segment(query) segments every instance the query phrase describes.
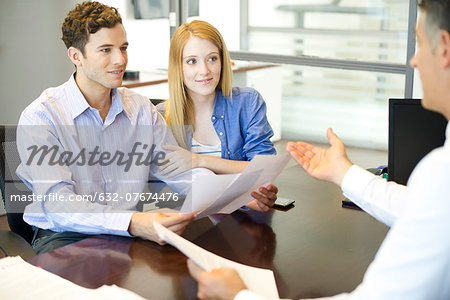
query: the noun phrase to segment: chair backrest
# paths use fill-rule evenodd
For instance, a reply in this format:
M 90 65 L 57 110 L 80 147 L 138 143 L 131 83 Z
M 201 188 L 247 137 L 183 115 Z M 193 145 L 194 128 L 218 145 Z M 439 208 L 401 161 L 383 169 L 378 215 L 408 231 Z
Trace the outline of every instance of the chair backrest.
M 149 100 L 151 101 L 150 102 L 154 105 L 156 106 L 157 105 L 166 101 L 168 99 L 159 99 L 153 98 Z
M 7 215 L 8 223 L 11 230 L 24 238 L 29 243 L 31 243 L 33 235 L 32 227 L 23 220 L 23 213 L 26 205 L 31 204 L 31 197 L 27 197 L 32 194 L 32 193 L 28 187 L 24 184 L 16 174 L 16 170 L 21 161 L 17 150 L 16 141 L 16 126 L 0 126 L 0 184 L 3 201 Z

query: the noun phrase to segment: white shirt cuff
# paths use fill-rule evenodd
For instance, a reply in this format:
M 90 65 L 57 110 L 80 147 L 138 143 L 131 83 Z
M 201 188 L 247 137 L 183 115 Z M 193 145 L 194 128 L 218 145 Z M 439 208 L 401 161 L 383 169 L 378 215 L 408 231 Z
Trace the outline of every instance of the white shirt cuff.
M 269 300 L 249 290 L 242 290 L 235 296 L 234 300 Z
M 345 196 L 349 199 L 358 204 L 360 203 L 363 198 L 365 190 L 370 181 L 374 179 L 374 175 L 368 171 L 356 165 L 352 165 L 346 173 L 343 179 L 341 184 L 341 188 Z

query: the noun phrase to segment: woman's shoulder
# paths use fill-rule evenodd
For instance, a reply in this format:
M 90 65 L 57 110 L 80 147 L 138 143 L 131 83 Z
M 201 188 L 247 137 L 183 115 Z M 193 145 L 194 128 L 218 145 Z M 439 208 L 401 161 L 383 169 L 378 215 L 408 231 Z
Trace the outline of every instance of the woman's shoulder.
M 263 98 L 259 92 L 253 88 L 249 87 L 233 87 L 232 92 L 232 104 L 236 103 L 240 105 L 241 106 L 251 106 L 253 107 L 262 105 L 264 103 L 264 99 Z
M 254 97 L 259 95 L 259 92 L 253 88 L 249 87 L 233 87 L 232 90 L 232 96 L 233 98 L 238 97 Z

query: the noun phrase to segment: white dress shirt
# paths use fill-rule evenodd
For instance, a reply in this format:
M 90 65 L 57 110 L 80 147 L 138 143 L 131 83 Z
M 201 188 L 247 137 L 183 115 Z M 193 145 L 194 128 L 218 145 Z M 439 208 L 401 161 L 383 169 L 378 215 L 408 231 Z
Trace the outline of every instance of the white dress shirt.
M 354 291 L 322 299 L 427 299 L 450 299 L 450 139 L 450 127 L 448 123 L 446 131 L 446 141 L 443 147 L 434 150 L 422 159 L 411 174 L 406 187 L 383 179 L 368 172 L 355 165 L 350 168 L 344 177 L 341 187 L 345 195 L 378 220 L 391 227 L 374 260 L 370 265 L 361 283 Z M 248 291 L 242 291 L 234 298 L 239 300 L 246 299 L 263 299 Z
M 170 144 L 177 145 L 163 118 L 147 98 L 125 88 L 111 89 L 112 103 L 104 122 L 98 110 L 90 107 L 77 85 L 73 74 L 69 80 L 60 86 L 46 90 L 24 110 L 20 118 L 17 130 L 17 144 L 21 162 L 17 170 L 17 174 L 33 192 L 35 196 L 55 195 L 59 198 L 36 201 L 26 207 L 23 219 L 28 223 L 43 229 L 49 229 L 56 232 L 73 231 L 88 234 L 111 234 L 129 236 L 128 229 L 132 214 L 136 211 L 137 204 L 145 198 L 152 198 L 150 193 L 140 196 L 148 183 L 150 175 L 164 181 L 181 194 L 186 194 L 191 182 L 189 176 L 178 176 L 170 180 L 166 177 L 159 175 L 158 166 L 154 163 L 148 164 L 159 153 L 164 152 L 162 145 Z M 47 155 L 40 156 L 43 151 L 32 157 L 30 147 L 56 147 L 57 151 L 52 163 L 52 151 Z M 70 157 L 74 163 L 65 163 L 63 154 Z M 99 153 L 91 160 L 90 154 L 95 151 Z M 128 160 L 134 149 L 142 155 L 135 154 Z M 156 148 L 151 151 L 153 144 Z

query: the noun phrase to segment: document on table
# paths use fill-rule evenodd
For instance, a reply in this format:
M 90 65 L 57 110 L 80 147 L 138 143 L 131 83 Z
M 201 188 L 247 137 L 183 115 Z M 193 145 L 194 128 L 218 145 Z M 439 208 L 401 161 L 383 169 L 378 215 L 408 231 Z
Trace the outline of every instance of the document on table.
M 110 286 L 105 285 L 96 289 L 90 289 L 82 287 L 65 279 L 36 266 L 32 265 L 25 261 L 20 256 L 14 257 L 7 257 L 0 259 L 0 273 L 1 299 L 22 299 L 26 300 L 33 299 L 54 299 L 56 300 L 63 299 L 67 300 L 72 299 L 121 299 L 140 300 L 144 299 L 139 295 L 127 290 L 114 285 Z
M 273 271 L 266 269 L 252 267 L 237 263 L 214 254 L 196 245 L 171 231 L 158 223 L 154 222 L 154 227 L 160 238 L 178 249 L 192 260 L 203 269 L 210 271 L 213 269 L 222 267 L 235 269 L 249 290 L 268 298 L 273 299 L 277 299 L 279 298 Z
M 281 172 L 291 157 L 287 154 L 282 155 L 256 155 L 244 171 L 240 174 L 217 175 L 213 173 L 206 173 L 196 177 L 192 184 L 192 188 L 185 200 L 180 211 L 182 213 L 199 212 L 198 218 L 218 213 L 231 213 L 254 199 L 249 194 L 260 186 L 272 183 Z

